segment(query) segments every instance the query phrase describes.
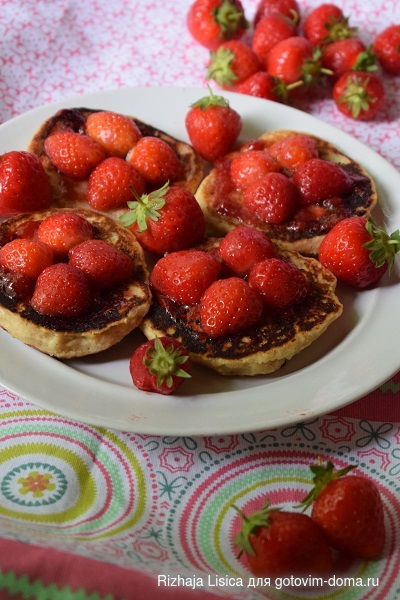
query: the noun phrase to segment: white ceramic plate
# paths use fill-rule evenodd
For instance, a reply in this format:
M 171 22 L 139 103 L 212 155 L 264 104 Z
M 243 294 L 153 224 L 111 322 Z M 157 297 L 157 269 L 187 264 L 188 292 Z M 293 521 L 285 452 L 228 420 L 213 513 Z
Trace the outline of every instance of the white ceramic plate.
M 140 392 L 131 383 L 128 366 L 129 357 L 138 343 L 145 340 L 141 333 L 134 333 L 114 348 L 94 356 L 68 362 L 58 361 L 27 347 L 4 332 L 0 331 L 0 381 L 2 385 L 42 408 L 90 424 L 124 431 L 160 435 L 206 435 L 242 432 L 272 428 L 305 420 L 332 411 L 361 397 L 392 376 L 400 367 L 398 306 L 400 294 L 398 269 L 390 279 L 386 277 L 376 289 L 354 293 L 339 286 L 338 293 L 345 307 L 343 315 L 317 342 L 273 375 L 253 378 L 225 378 L 200 367 L 195 367 L 192 379 L 187 381 L 176 396 L 170 397 Z M 0 126 L 0 152 L 26 148 L 29 140 L 42 122 L 60 108 L 85 107 L 111 110 L 136 116 L 179 138 L 187 140 L 184 119 L 190 104 L 207 93 L 201 89 L 144 87 L 123 89 L 84 95 L 33 110 Z M 363 165 L 374 177 L 378 187 L 381 203 L 375 214 L 376 219 L 384 222 L 390 232 L 400 225 L 400 174 L 381 157 L 356 139 L 305 113 L 279 104 L 242 95 L 223 93 L 243 118 L 242 140 L 251 139 L 268 130 L 283 128 L 313 133 L 330 141 Z

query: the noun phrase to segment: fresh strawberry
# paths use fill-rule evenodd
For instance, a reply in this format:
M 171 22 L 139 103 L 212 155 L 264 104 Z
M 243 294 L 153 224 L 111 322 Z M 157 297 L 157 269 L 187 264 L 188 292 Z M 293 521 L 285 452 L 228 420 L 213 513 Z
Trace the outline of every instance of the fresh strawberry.
M 251 184 L 257 179 L 261 178 L 271 172 L 277 172 L 280 170 L 280 166 L 276 160 L 267 152 L 262 150 L 249 150 L 251 151 L 242 152 L 233 158 L 230 165 L 230 175 L 237 188 L 243 190 Z
M 313 158 L 318 158 L 319 155 L 318 148 L 314 139 L 308 135 L 302 134 L 294 134 L 274 143 L 268 148 L 268 152 L 275 158 L 282 168 L 292 171 L 296 170 L 303 163 Z
M 81 316 L 89 309 L 92 299 L 89 283 L 86 276 L 81 269 L 65 263 L 56 263 L 44 269 L 39 276 L 30 303 L 35 310 L 47 316 L 72 318 Z
M 12 272 L 21 274 L 31 278 L 36 279 L 44 268 L 50 266 L 53 262 L 53 253 L 50 247 L 40 241 L 24 238 L 16 238 L 3 246 L 0 250 L 0 265 Z
M 249 274 L 248 278 L 248 282 L 251 288 L 258 292 L 266 306 L 273 309 L 284 310 L 303 300 L 307 296 L 309 289 L 309 285 L 307 280 L 301 270 L 291 263 L 278 258 L 269 258 L 254 265 Z
M 187 17 L 187 26 L 193 38 L 202 45 L 211 50 L 216 50 L 221 43 L 234 39 L 240 39 L 248 26 L 245 16 L 243 7 L 240 0 L 195 0 L 191 5 Z
M 283 40 L 297 35 L 296 27 L 291 20 L 288 19 L 279 14 L 271 14 L 265 16 L 258 21 L 253 34 L 252 43 L 252 48 L 262 65 L 266 68 L 268 53 L 277 43 Z
M 137 143 L 128 154 L 126 159 L 143 177 L 148 182 L 154 187 L 163 185 L 167 182 L 173 183 L 183 178 L 184 171 L 183 167 L 173 148 L 165 141 L 159 138 L 151 136 L 143 136 Z
M 305 162 L 298 167 L 293 176 L 293 181 L 299 190 L 302 204 L 305 205 L 316 203 L 328 198 L 346 196 L 351 190 L 353 185 L 353 181 L 350 175 L 339 165 L 323 159 L 315 158 Z
M 251 572 L 257 577 L 273 577 L 329 574 L 333 566 L 331 551 L 318 525 L 307 515 L 300 513 L 286 511 L 270 506 L 267 499 L 262 508 L 247 516 L 237 507 L 233 506 L 242 518 L 242 527 L 239 533 L 234 539 L 234 543 L 239 549 L 238 557 L 245 555 Z
M 209 96 L 203 98 L 192 104 L 185 118 L 185 124 L 191 143 L 195 149 L 203 159 L 213 162 L 231 151 L 240 133 L 242 125 L 242 121 L 240 116 L 234 109 L 230 107 L 229 102 L 221 96 L 214 95 L 211 89 L 209 89 Z
M 385 104 L 385 90 L 381 79 L 375 74 L 362 71 L 350 71 L 342 75 L 335 84 L 333 90 L 333 98 L 339 111 L 348 117 L 358 120 L 372 120 Z
M 322 65 L 322 54 L 320 50 L 315 48 L 309 40 L 303 37 L 298 36 L 294 36 L 285 39 L 278 43 L 269 51 L 266 62 L 266 68 L 268 73 L 280 82 L 280 86 L 277 86 L 278 93 L 284 98 L 290 96 L 291 89 L 307 89 L 313 84 L 320 81 L 322 77 L 326 72 Z
M 245 330 L 256 325 L 260 318 L 262 313 L 262 303 L 257 293 L 251 289 L 245 280 L 237 277 L 232 277 L 215 281 L 209 286 L 203 295 L 200 302 L 200 320 L 203 331 L 211 338 L 217 338 L 223 336 L 228 336 Z
M 349 39 L 340 40 L 331 43 L 326 46 L 323 51 L 322 60 L 323 67 L 332 72 L 332 76 L 336 80 L 346 72 L 351 70 L 372 72 L 377 69 L 376 61 L 376 57 L 371 48 L 367 48 L 361 40 L 357 38 L 347 38 Z
M 191 362 L 186 350 L 178 341 L 173 338 L 167 337 L 161 337 L 145 342 L 138 347 L 131 357 L 129 368 L 133 383 L 138 389 L 149 392 L 159 393 L 165 395 L 173 394 L 183 383 L 185 379 L 190 378 Z
M 318 6 L 310 12 L 304 21 L 303 26 L 303 30 L 304 36 L 316 45 L 323 45 L 335 41 L 348 38 L 354 35 L 356 28 L 349 25 L 349 19 L 345 17 L 341 9 L 333 4 L 325 3 Z
M 239 40 L 233 40 L 221 44 L 215 52 L 211 52 L 210 57 L 210 61 L 207 70 L 207 80 L 213 79 L 219 86 L 225 89 L 230 89 L 246 80 L 249 77 L 263 68 L 257 56 L 253 51 L 250 46 Z
M 69 252 L 69 264 L 82 270 L 93 287 L 103 290 L 109 290 L 125 283 L 132 277 L 135 266 L 131 257 L 118 248 L 102 240 L 92 239 L 83 242 L 73 247 Z
M 86 133 L 100 144 L 103 148 L 108 156 L 114 156 L 124 158 L 130 150 L 142 136 L 140 129 L 132 119 L 122 114 L 108 111 L 99 111 L 90 114 L 87 119 L 86 124 Z
M 91 172 L 106 156 L 105 151 L 99 143 L 87 135 L 71 131 L 61 131 L 51 135 L 45 139 L 44 146 L 46 152 L 51 162 L 61 173 L 70 177 L 76 180 L 84 180 L 88 178 Z
M 317 465 L 310 467 L 314 476 L 313 481 L 314 487 L 302 502 L 304 509 L 312 505 L 312 518 L 320 527 L 325 537 L 333 548 L 345 553 L 364 560 L 378 559 L 382 554 L 385 541 L 384 513 L 382 500 L 378 489 L 374 483 L 365 477 L 347 474 L 355 467 L 351 465 L 337 471 L 329 460 L 324 468 L 320 460 Z
M 92 238 L 94 233 L 92 226 L 86 219 L 76 213 L 65 211 L 66 212 L 55 213 L 41 221 L 37 229 L 36 234 L 36 238 L 51 248 L 57 258 L 65 257 L 73 246 Z
M 113 210 L 121 207 L 125 207 L 127 203 L 132 197 L 132 193 L 131 188 L 133 188 L 138 196 L 144 194 L 146 185 L 142 174 L 126 161 L 118 157 L 108 157 L 95 168 L 90 175 L 88 182 L 88 187 L 87 198 L 88 202 L 94 210 L 106 211 Z
M 47 208 L 51 205 L 52 195 L 50 184 L 46 173 L 41 162 L 35 155 L 22 151 L 10 151 L 0 156 L 0 217 L 6 217 L 23 212 L 31 212 Z
M 274 224 L 279 224 L 293 216 L 298 207 L 298 192 L 295 186 L 290 179 L 281 173 L 268 173 L 264 177 L 257 180 L 246 188 L 243 193 L 243 207 L 250 215 L 254 215 L 262 222 Z
M 277 14 L 285 17 L 293 21 L 294 25 L 298 23 L 300 13 L 298 3 L 294 0 L 259 0 L 253 23 L 255 28 L 260 19 L 271 14 Z
M 277 102 L 279 102 L 281 99 L 276 89 L 276 81 L 270 74 L 265 71 L 258 71 L 239 84 L 234 86 L 233 91 L 239 93 L 261 98 Z
M 166 296 L 177 303 L 184 305 L 194 305 L 198 303 L 206 289 L 217 279 L 221 269 L 221 265 L 215 256 L 207 252 L 193 249 L 169 253 L 159 259 L 155 265 L 151 273 L 150 280 L 153 287 L 157 292 Z
M 377 56 L 379 62 L 383 69 L 389 73 L 396 75 L 400 74 L 400 24 L 395 24 L 388 27 L 380 33 L 379 33 L 374 42 L 373 46 L 373 50 Z
M 260 231 L 250 227 L 244 226 L 238 226 L 226 234 L 218 248 L 218 254 L 231 271 L 240 277 L 244 277 L 251 269 L 255 264 L 268 258 L 277 257 L 277 251 L 273 242 L 265 235 Z
M 400 251 L 400 234 L 399 229 L 390 235 L 381 227 L 363 217 L 350 217 L 339 222 L 330 230 L 321 243 L 319 251 L 319 260 L 326 267 L 340 280 L 359 288 L 364 288 L 378 281 L 387 270 L 391 271 L 393 267 L 396 253 Z
M 178 186 L 169 186 L 165 184 L 162 188 L 136 198 L 136 200 L 128 202 L 129 210 L 120 217 L 121 222 L 131 229 L 144 249 L 159 255 L 187 248 L 202 241 L 206 228 L 204 215 L 194 196 L 190 191 Z

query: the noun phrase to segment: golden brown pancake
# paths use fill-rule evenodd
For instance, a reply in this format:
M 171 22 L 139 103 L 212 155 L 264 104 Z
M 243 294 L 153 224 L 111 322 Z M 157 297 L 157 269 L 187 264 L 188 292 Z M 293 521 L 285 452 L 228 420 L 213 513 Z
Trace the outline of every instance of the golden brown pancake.
M 128 282 L 108 292 L 95 294 L 91 310 L 78 318 L 46 316 L 38 312 L 27 302 L 21 301 L 12 296 L 0 275 L 0 326 L 12 336 L 45 353 L 58 358 L 68 359 L 96 353 L 117 343 L 140 324 L 151 303 L 151 295 L 148 280 L 148 272 L 142 249 L 135 237 L 128 229 L 120 226 L 111 218 L 96 212 L 77 208 L 75 212 L 89 221 L 94 229 L 94 238 L 110 243 L 130 256 L 134 262 L 135 267 L 133 276 Z M 0 245 L 10 240 L 17 227 L 30 221 L 41 221 L 55 212 L 63 212 L 62 208 L 20 215 L 3 222 L 0 226 Z
M 198 307 L 188 307 L 180 306 L 164 297 L 154 295 L 151 307 L 140 327 L 148 339 L 166 335 L 174 337 L 185 346 L 193 360 L 210 368 L 224 375 L 257 375 L 270 373 L 280 368 L 283 364 L 312 343 L 341 315 L 343 307 L 335 294 L 336 278 L 315 259 L 303 256 L 296 252 L 280 251 L 282 258 L 290 261 L 303 271 L 310 285 L 309 293 L 304 301 L 285 311 L 266 311 L 261 322 L 247 331 L 227 337 L 211 339 L 201 330 Z M 206 250 L 215 249 L 219 244 L 222 238 L 211 238 L 204 244 L 197 247 Z
M 351 216 L 368 216 L 377 202 L 377 194 L 374 181 L 361 165 L 341 152 L 331 143 L 310 134 L 303 134 L 315 139 L 319 153 L 319 158 L 336 163 L 352 176 L 354 184 L 351 192 L 339 202 L 327 200 L 303 209 L 292 218 L 278 225 L 274 225 L 263 222 L 254 217 L 250 222 L 241 209 L 242 193 L 236 189 L 233 182 L 229 177 L 230 160 L 236 153 L 230 155 L 202 181 L 196 193 L 196 197 L 205 215 L 210 235 L 223 235 L 238 225 L 251 225 L 264 232 L 282 248 L 296 251 L 308 255 L 316 255 L 321 242 L 325 235 L 338 221 Z M 259 139 L 261 144 L 266 149 L 274 143 L 298 132 L 278 130 L 263 134 Z

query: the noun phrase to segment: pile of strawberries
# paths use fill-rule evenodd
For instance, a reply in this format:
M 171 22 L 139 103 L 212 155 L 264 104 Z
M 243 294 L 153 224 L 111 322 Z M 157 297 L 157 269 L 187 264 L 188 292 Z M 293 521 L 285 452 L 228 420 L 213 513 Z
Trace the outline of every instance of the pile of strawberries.
M 250 36 L 243 36 L 250 25 L 247 21 L 240 0 L 195 0 L 188 11 L 187 26 L 193 38 L 211 51 L 207 72 L 207 78 L 214 81 L 223 89 L 276 101 L 287 101 L 295 103 L 301 97 L 309 97 L 325 92 L 333 98 L 338 109 L 347 116 L 359 120 L 373 119 L 385 103 L 385 89 L 378 71 L 379 67 L 393 75 L 400 75 L 400 25 L 391 25 L 378 35 L 371 46 L 367 47 L 340 8 L 331 3 L 321 4 L 302 18 L 297 0 L 259 0 Z

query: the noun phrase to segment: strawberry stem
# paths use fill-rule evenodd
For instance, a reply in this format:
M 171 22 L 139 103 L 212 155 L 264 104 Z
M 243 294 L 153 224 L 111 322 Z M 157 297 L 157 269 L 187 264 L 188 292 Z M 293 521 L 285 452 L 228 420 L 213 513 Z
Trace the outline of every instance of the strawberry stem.
M 387 262 L 388 264 L 389 273 L 392 271 L 394 264 L 396 254 L 400 251 L 400 230 L 397 230 L 389 235 L 386 230 L 376 224 L 372 219 L 368 219 L 365 226 L 372 239 L 364 245 L 365 248 L 371 251 L 369 257 L 375 263 L 377 268 L 378 268 Z
M 334 465 L 331 461 L 328 461 L 324 467 L 322 464 L 321 458 L 319 456 L 317 465 L 310 466 L 310 470 L 314 475 L 312 481 L 314 485 L 312 489 L 296 508 L 302 508 L 304 512 L 313 502 L 319 495 L 329 482 L 345 475 L 353 469 L 356 465 L 351 465 L 336 471 Z
M 359 77 L 350 75 L 347 80 L 342 97 L 337 100 L 341 103 L 346 103 L 347 108 L 351 111 L 353 118 L 357 119 L 362 110 L 366 112 L 375 101 L 376 103 L 376 98 L 370 95 L 367 90 L 367 87 L 369 83 L 369 78 L 364 80 Z
M 138 223 L 140 233 L 146 230 L 148 225 L 148 220 L 157 221 L 160 217 L 160 211 L 166 203 L 165 196 L 169 188 L 169 182 L 166 182 L 162 187 L 147 194 L 143 194 L 140 198 L 132 186 L 130 189 L 136 200 L 127 203 L 129 210 L 120 216 L 120 221 L 124 226 L 129 226 L 136 222 Z
M 220 6 L 215 7 L 212 11 L 212 13 L 214 20 L 221 28 L 221 38 L 228 40 L 238 31 L 240 27 L 246 28 L 250 25 L 246 20 L 243 12 L 234 3 L 229 0 L 223 0 Z
M 236 56 L 229 48 L 225 48 L 221 46 L 214 52 L 210 52 L 210 63 L 207 72 L 206 79 L 214 79 L 218 85 L 222 86 L 227 85 L 232 85 L 238 78 L 235 74 L 231 66 L 232 62 Z
M 266 499 L 262 509 L 254 512 L 247 516 L 235 505 L 231 505 L 240 515 L 242 518 L 242 530 L 235 536 L 234 541 L 235 546 L 238 546 L 239 550 L 237 557 L 239 559 L 243 552 L 250 555 L 254 556 L 255 554 L 249 538 L 252 533 L 259 527 L 268 527 L 270 523 L 270 512 L 280 510 L 280 508 L 270 508 L 268 499 Z
M 173 376 L 185 378 L 189 378 L 192 376 L 187 372 L 179 367 L 188 360 L 189 356 L 184 354 L 181 348 L 176 348 L 173 344 L 164 346 L 160 338 L 155 338 L 154 347 L 147 350 L 147 354 L 148 358 L 144 357 L 143 363 L 149 370 L 150 374 L 156 377 L 156 382 L 159 389 L 165 383 L 168 388 L 173 387 Z
M 197 107 L 204 110 L 211 106 L 218 106 L 229 107 L 229 102 L 225 98 L 219 95 L 215 95 L 210 87 L 211 86 L 207 86 L 209 91 L 209 95 L 201 98 L 189 106 L 192 107 Z

